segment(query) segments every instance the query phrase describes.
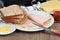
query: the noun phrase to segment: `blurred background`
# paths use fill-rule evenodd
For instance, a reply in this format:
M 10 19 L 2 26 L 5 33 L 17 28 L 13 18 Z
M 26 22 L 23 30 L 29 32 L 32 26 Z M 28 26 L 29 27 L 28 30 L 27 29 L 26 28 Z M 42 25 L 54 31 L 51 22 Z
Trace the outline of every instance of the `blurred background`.
M 40 3 L 46 2 L 47 0 L 1 0 L 4 4 L 4 6 L 8 6 L 14 4 L 22 5 L 29 6 L 30 6 L 32 1 L 35 1 L 33 3 L 35 4 L 39 1 L 40 1 Z

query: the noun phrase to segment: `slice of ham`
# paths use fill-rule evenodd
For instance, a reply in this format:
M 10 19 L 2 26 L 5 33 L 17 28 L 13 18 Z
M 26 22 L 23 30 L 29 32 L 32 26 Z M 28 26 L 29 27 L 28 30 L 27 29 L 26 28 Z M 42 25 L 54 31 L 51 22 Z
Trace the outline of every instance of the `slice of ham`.
M 42 16 L 38 14 L 33 14 L 35 13 L 31 14 L 28 15 L 29 19 L 30 19 L 36 23 L 42 25 L 40 26 L 45 26 L 50 22 L 51 18 L 46 16 Z
M 27 20 L 24 24 L 20 25 L 21 24 L 16 24 L 16 25 L 21 27 L 24 28 L 31 28 L 37 26 L 35 25 L 34 25 L 32 21 L 29 19 L 27 19 Z

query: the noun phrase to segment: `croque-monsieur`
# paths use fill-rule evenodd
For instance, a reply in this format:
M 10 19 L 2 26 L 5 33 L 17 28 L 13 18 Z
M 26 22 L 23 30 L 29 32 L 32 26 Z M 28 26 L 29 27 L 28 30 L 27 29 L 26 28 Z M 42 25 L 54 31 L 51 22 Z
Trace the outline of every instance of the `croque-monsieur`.
M 0 11 L 2 15 L 2 20 L 6 21 L 4 22 L 9 22 L 13 23 L 22 24 L 27 20 L 27 16 L 25 10 L 20 7 L 21 6 L 16 5 L 12 5 L 4 8 L 1 8 Z

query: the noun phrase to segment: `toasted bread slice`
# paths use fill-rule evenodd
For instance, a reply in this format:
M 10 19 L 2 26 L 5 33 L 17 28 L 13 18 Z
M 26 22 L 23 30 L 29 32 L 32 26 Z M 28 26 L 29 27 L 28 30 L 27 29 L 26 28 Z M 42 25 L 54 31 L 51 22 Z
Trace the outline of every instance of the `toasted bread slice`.
M 0 9 L 1 14 L 4 16 L 11 16 L 16 15 L 23 14 L 23 10 L 20 6 L 16 5 L 10 5 L 12 6 L 5 7 Z
M 5 16 L 3 17 L 10 18 L 24 18 L 22 17 L 27 16 L 27 14 L 24 10 L 23 14 L 16 15 L 10 16 Z
M 25 23 L 25 22 L 27 19 L 26 15 L 24 18 L 10 18 L 2 17 L 2 21 L 3 20 L 6 22 L 18 24 L 22 24 Z

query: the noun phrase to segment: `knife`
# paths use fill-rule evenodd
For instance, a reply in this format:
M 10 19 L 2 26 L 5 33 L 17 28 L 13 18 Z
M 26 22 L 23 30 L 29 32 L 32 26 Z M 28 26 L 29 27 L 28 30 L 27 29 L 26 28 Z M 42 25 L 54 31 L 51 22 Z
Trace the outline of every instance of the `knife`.
M 45 28 L 43 29 L 47 32 L 56 34 L 60 36 L 60 31 L 58 31 L 54 29 L 50 29 L 43 26 L 32 19 L 28 16 L 28 17 L 32 22 L 34 24 L 40 27 Z
M 60 31 L 54 30 L 56 29 L 51 29 L 44 27 L 39 24 L 35 23 L 32 23 L 40 27 L 44 28 L 45 31 L 49 33 L 53 33 L 59 35 L 60 37 Z

